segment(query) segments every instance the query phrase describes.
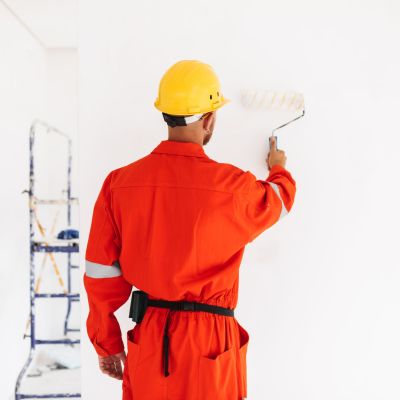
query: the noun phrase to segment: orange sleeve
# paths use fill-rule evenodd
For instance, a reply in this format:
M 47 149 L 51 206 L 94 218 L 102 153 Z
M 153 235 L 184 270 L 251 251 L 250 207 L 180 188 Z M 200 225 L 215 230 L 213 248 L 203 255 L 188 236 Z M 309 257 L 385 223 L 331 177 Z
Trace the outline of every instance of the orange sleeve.
M 235 219 L 241 230 L 245 232 L 249 242 L 251 242 L 263 232 L 284 217 L 291 209 L 294 201 L 296 190 L 296 183 L 289 171 L 279 165 L 274 165 L 270 170 L 266 180 L 258 179 L 249 171 L 244 172 L 241 177 L 241 189 L 235 192 Z
M 132 287 L 123 277 L 119 261 L 120 247 L 120 242 L 119 232 L 112 215 L 110 185 L 112 178 L 112 171 L 105 180 L 95 203 L 85 256 L 85 263 L 84 286 L 88 296 L 89 310 L 86 326 L 88 335 L 98 355 L 104 356 L 116 354 L 124 350 L 120 327 L 114 313 L 119 308 L 128 300 Z

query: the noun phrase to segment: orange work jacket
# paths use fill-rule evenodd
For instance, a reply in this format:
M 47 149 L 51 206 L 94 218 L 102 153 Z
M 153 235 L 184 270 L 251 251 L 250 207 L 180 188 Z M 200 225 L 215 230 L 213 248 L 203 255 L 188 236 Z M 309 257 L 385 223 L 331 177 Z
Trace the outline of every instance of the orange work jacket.
M 84 282 L 89 304 L 87 323 L 88 335 L 98 355 L 111 355 L 124 351 L 120 327 L 114 313 L 130 296 L 133 287 L 148 293 L 150 299 L 199 302 L 235 309 L 238 299 L 239 269 L 245 246 L 287 214 L 292 207 L 297 185 L 288 170 L 278 165 L 272 166 L 266 180 L 258 179 L 249 171 L 245 171 L 231 164 L 218 162 L 207 156 L 202 146 L 198 143 L 163 140 L 151 153 L 140 159 L 110 172 L 105 179 L 94 206 L 91 226 L 85 255 L 86 263 Z M 128 400 L 237 400 L 247 397 L 247 380 L 246 359 L 249 337 L 248 331 L 233 317 L 199 311 L 181 311 L 149 306 L 142 321 L 127 333 L 127 360 L 125 364 L 123 382 L 123 399 Z M 164 326 L 169 323 L 169 376 L 163 374 L 162 350 Z

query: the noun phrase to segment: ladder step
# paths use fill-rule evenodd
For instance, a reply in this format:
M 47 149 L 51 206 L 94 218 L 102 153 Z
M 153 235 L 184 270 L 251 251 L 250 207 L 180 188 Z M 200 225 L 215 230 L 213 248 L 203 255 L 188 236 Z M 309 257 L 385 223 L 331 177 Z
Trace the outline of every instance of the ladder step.
M 36 293 L 35 296 L 35 298 L 69 298 L 72 300 L 78 300 L 80 296 L 80 294 L 72 293 L 68 294 L 60 293 Z
M 79 302 L 80 300 L 80 298 L 78 298 L 74 297 L 69 300 L 72 302 Z
M 50 205 L 63 205 L 68 204 L 68 200 L 64 199 L 44 199 L 34 198 L 33 201 L 35 204 Z M 78 198 L 71 198 L 70 203 L 73 204 L 78 204 Z
M 61 394 L 46 394 L 48 395 L 42 394 L 16 394 L 16 399 L 31 399 L 35 398 L 40 399 L 61 398 L 81 398 L 81 394 L 77 393 L 63 393 L 65 394 L 59 393 Z
M 35 343 L 39 345 L 52 344 L 79 344 L 80 342 L 80 340 L 79 339 L 75 340 L 66 339 L 46 340 L 39 339 L 35 340 Z
M 67 332 L 80 332 L 81 330 L 77 328 L 69 328 L 68 327 Z
M 77 244 L 72 245 L 54 246 L 49 246 L 45 244 L 37 243 L 33 242 L 31 246 L 32 247 L 32 251 L 37 252 L 49 252 L 53 253 L 57 252 L 68 253 L 78 253 L 79 251 L 79 245 Z
M 79 269 L 79 265 L 71 265 L 71 269 Z

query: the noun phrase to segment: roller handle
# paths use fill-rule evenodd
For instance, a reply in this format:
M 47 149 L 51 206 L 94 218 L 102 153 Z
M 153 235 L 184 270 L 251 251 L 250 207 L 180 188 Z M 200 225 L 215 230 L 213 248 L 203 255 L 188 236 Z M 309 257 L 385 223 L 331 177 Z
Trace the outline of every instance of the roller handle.
M 270 147 L 271 149 L 271 139 L 274 138 L 275 138 L 276 148 L 278 151 L 278 140 L 277 136 L 276 136 L 272 134 L 269 139 Z

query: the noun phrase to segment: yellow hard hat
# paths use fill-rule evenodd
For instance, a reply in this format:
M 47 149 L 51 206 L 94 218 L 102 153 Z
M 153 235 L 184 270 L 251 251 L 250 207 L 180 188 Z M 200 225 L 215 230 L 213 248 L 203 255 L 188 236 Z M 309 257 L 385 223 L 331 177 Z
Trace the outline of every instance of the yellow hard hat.
M 221 107 L 231 100 L 224 98 L 221 92 L 219 79 L 210 65 L 197 60 L 182 60 L 171 66 L 165 73 L 160 82 L 159 87 L 158 96 L 154 104 L 156 108 L 162 112 L 167 114 L 184 116 L 209 112 L 213 111 Z

